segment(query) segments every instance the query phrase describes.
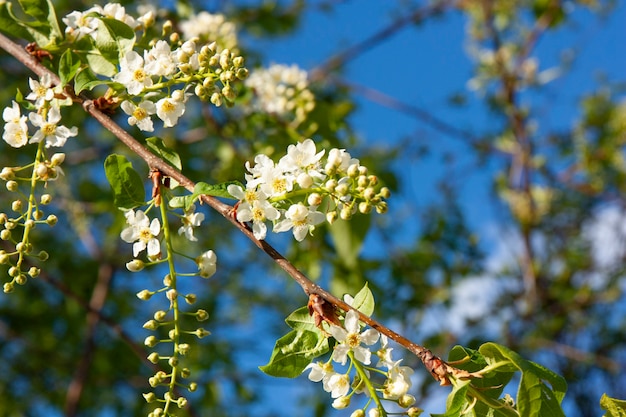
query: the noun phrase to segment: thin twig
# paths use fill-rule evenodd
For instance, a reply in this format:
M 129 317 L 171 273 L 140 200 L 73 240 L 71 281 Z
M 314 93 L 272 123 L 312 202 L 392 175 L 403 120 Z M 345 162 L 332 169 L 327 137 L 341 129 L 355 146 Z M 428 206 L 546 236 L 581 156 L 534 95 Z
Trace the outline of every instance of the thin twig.
M 241 232 L 245 234 L 253 243 L 274 260 L 284 271 L 296 281 L 307 295 L 316 294 L 339 309 L 346 311 L 353 310 L 359 314 L 360 320 L 401 345 L 419 357 L 431 374 L 442 385 L 450 385 L 450 375 L 459 378 L 469 378 L 475 376 L 466 371 L 454 368 L 436 356 L 426 348 L 405 338 L 377 321 L 353 308 L 328 292 L 310 280 L 266 241 L 256 239 L 250 229 L 245 224 L 238 222 L 233 214 L 233 207 L 211 196 L 203 195 L 201 200 L 219 213 Z M 67 93 L 75 102 L 80 103 L 85 111 L 98 121 L 101 125 L 112 133 L 134 153 L 143 159 L 151 169 L 155 169 L 175 180 L 182 186 L 188 190 L 193 191 L 195 183 L 160 158 L 153 154 L 145 147 L 137 141 L 108 116 L 96 108 L 93 101 L 81 97 L 77 97 L 69 90 Z M 54 83 L 59 83 L 59 78 L 36 61 L 17 45 L 0 33 L 0 46 L 41 77 L 45 74 L 50 74 Z

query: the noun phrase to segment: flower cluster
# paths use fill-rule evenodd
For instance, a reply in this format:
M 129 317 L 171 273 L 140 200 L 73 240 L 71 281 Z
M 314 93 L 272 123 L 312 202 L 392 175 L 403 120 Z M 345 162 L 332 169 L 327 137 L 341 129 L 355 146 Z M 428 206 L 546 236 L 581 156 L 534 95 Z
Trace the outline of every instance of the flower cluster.
M 292 231 L 295 240 L 301 241 L 320 224 L 325 221 L 332 223 L 339 217 L 346 220 L 358 211 L 362 213 L 369 213 L 373 207 L 381 214 L 387 210 L 385 199 L 389 197 L 389 191 L 385 186 L 377 191 L 378 180 L 376 176 L 368 174 L 368 170 L 343 149 L 332 149 L 324 159 L 325 151 L 317 151 L 315 143 L 310 139 L 288 147 L 286 154 L 276 163 L 266 155 L 256 155 L 253 166 L 246 162 L 247 175 L 245 188 L 231 183 L 226 190 L 239 201 L 235 217 L 241 222 L 251 222 L 254 235 L 257 239 L 265 239 L 267 231 L 266 221 L 272 221 L 274 233 Z
M 52 78 L 46 74 L 39 80 L 29 79 L 30 91 L 20 103 L 13 101 L 11 106 L 4 109 L 2 113 L 4 124 L 2 139 L 10 146 L 18 148 L 31 144 L 38 144 L 34 162 L 23 166 L 3 167 L 0 173 L 0 179 L 4 180 L 8 191 L 16 194 L 16 198 L 11 203 L 11 208 L 15 215 L 0 212 L 0 225 L 4 228 L 0 233 L 0 239 L 14 243 L 16 250 L 0 250 L 0 264 L 9 265 L 9 274 L 11 281 L 4 284 L 3 289 L 6 293 L 13 291 L 15 284 L 25 284 L 28 276 L 35 277 L 41 272 L 38 267 L 32 267 L 26 272 L 22 270 L 22 265 L 26 257 L 36 258 L 41 261 L 47 260 L 48 255 L 44 250 L 35 255 L 33 246 L 30 242 L 30 231 L 39 224 L 56 225 L 57 217 L 53 214 L 46 215 L 42 207 L 52 202 L 52 196 L 46 192 L 37 197 L 35 184 L 40 183 L 46 184 L 59 178 L 63 173 L 61 166 L 65 159 L 65 153 L 56 153 L 49 157 L 47 149 L 51 147 L 63 147 L 68 139 L 77 135 L 77 127 L 69 128 L 61 124 L 61 108 L 69 104 L 58 87 L 53 86 Z M 28 114 L 22 114 L 22 108 L 28 109 Z M 25 185 L 23 190 L 20 186 L 21 182 Z
M 386 413 L 382 407 L 381 399 L 395 402 L 403 408 L 410 408 L 404 413 L 411 416 L 416 415 L 417 409 L 411 406 L 415 403 L 415 397 L 407 393 L 412 385 L 410 377 L 414 371 L 409 367 L 400 365 L 401 360 L 394 361 L 391 355 L 393 348 L 389 347 L 388 339 L 373 329 L 369 329 L 362 331 L 358 313 L 353 310 L 346 312 L 342 327 L 331 323 L 329 330 L 336 342 L 330 359 L 326 362 L 315 362 L 308 365 L 306 369 L 310 371 L 308 377 L 311 381 L 322 382 L 323 389 L 334 399 L 332 404 L 334 408 L 341 409 L 348 407 L 354 394 L 366 393 L 370 398 L 366 406 L 355 411 L 352 415 L 363 416 L 372 399 L 377 405 L 369 410 L 369 416 L 378 415 Z M 378 359 L 377 364 L 372 368 L 372 361 L 373 353 L 370 347 L 376 344 L 380 341 L 380 348 L 374 352 Z M 339 372 L 332 363 L 339 364 L 343 369 L 347 362 L 351 362 L 346 372 Z M 372 374 L 385 376 L 383 380 L 371 376 Z M 347 302 L 351 304 L 352 298 L 347 296 Z M 354 375 L 350 372 L 354 369 Z
M 212 41 L 216 42 L 218 50 L 228 49 L 236 52 L 238 43 L 237 37 L 237 33 L 235 24 L 226 20 L 225 16 L 221 14 L 212 14 L 206 11 L 202 11 L 185 20 L 181 21 L 179 25 L 184 40 L 188 40 L 196 38 L 203 40 Z
M 190 392 L 196 391 L 197 385 L 194 381 L 182 385 L 182 380 L 187 379 L 192 375 L 190 369 L 184 366 L 184 358 L 192 348 L 190 337 L 200 339 L 210 334 L 204 327 L 186 329 L 181 320 L 181 316 L 190 316 L 201 322 L 208 319 L 208 314 L 204 308 L 189 312 L 182 311 L 181 300 L 191 305 L 196 302 L 196 295 L 191 293 L 183 295 L 178 292 L 178 281 L 181 276 L 197 276 L 208 278 L 215 274 L 217 267 L 217 256 L 211 249 L 194 258 L 198 271 L 190 273 L 179 273 L 175 268 L 174 256 L 181 252 L 174 249 L 168 216 L 171 212 L 162 204 L 159 218 L 149 218 L 147 211 L 130 209 L 125 212 L 126 226 L 121 233 L 122 240 L 133 245 L 133 260 L 127 263 L 128 271 L 136 272 L 157 264 L 166 263 L 169 270 L 164 277 L 162 287 L 154 291 L 143 289 L 136 294 L 140 300 L 147 300 L 158 294 L 162 294 L 167 303 L 167 308 L 156 311 L 151 319 L 142 326 L 153 333 L 145 338 L 144 344 L 153 350 L 147 357 L 152 363 L 170 367 L 170 372 L 159 371 L 149 378 L 149 384 L 153 388 L 165 387 L 166 391 L 161 397 L 154 390 L 143 394 L 146 401 L 160 405 L 148 415 L 152 417 L 170 415 L 173 407 L 183 408 L 187 403 L 187 399 L 179 394 L 175 387 L 185 386 Z M 199 226 L 204 219 L 204 214 L 195 212 L 195 207 L 191 206 L 183 215 L 175 214 L 183 221 L 177 233 L 191 242 L 197 241 L 192 228 Z M 143 251 L 147 251 L 147 262 L 138 258 Z M 151 203 L 149 210 L 154 207 Z
M 236 97 L 235 84 L 248 76 L 242 57 L 236 53 L 236 35 L 225 42 L 200 43 L 199 36 L 201 32 L 191 30 L 192 21 L 183 22 L 182 28 L 186 31 L 184 43 L 176 32 L 171 33 L 168 40 L 156 38 L 146 46 L 137 42 L 121 51 L 118 68 L 102 67 L 101 75 L 110 76 L 112 81 L 108 83 L 115 92 L 115 102 L 121 102 L 121 108 L 128 116 L 128 123 L 144 131 L 154 131 L 153 119 L 155 115 L 162 121 L 164 127 L 174 127 L 185 112 L 188 97 L 194 94 L 204 101 L 209 101 L 216 106 L 231 105 Z M 155 20 L 155 12 L 151 10 L 136 19 L 126 13 L 124 7 L 112 2 L 104 7 L 95 6 L 83 12 L 73 12 L 63 19 L 67 26 L 66 37 L 77 40 L 87 37 L 97 40 L 100 31 L 109 30 L 99 22 L 105 18 L 117 20 L 135 31 L 142 30 L 146 32 Z M 215 17 L 222 24 L 213 23 L 212 28 L 218 31 L 222 27 L 234 32 L 234 26 L 221 18 Z M 163 31 L 171 30 L 171 24 L 164 27 Z
M 284 120 L 298 124 L 302 122 L 315 106 L 315 101 L 313 93 L 308 88 L 307 72 L 294 65 L 290 66 L 274 64 L 267 68 L 257 69 L 251 72 L 244 84 L 253 91 L 253 97 L 251 105 L 253 110 L 274 115 Z

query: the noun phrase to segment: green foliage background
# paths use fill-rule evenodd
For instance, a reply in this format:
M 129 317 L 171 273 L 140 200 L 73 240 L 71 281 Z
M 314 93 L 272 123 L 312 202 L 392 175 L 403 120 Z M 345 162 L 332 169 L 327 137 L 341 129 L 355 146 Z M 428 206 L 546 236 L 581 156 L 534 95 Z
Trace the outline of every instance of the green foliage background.
M 357 217 L 349 224 L 321 230 L 298 246 L 281 237 L 269 236 L 293 263 L 338 295 L 369 284 L 377 300 L 376 318 L 393 323 L 406 335 L 444 357 L 456 343 L 476 349 L 489 338 L 564 376 L 569 385 L 565 401 L 569 416 L 599 415 L 601 394 L 626 398 L 625 379 L 624 262 L 617 262 L 607 269 L 594 260 L 586 227 L 602 207 L 624 205 L 626 106 L 623 101 L 623 79 L 607 81 L 582 100 L 571 131 L 551 131 L 549 123 L 533 132 L 528 127 L 535 110 L 531 95 L 524 105 L 510 98 L 522 90 L 496 65 L 490 68 L 476 64 L 476 73 L 490 81 L 482 100 L 494 123 L 468 143 L 473 168 L 491 175 L 491 202 L 500 216 L 493 220 L 523 243 L 519 257 L 496 271 L 486 263 L 491 248 L 483 246 L 484 230 L 473 230 L 458 198 L 462 182 L 445 177 L 432 179 L 440 197 L 405 214 L 398 208 L 387 216 Z M 80 139 L 67 142 L 66 176 L 53 184 L 60 224 L 50 231 L 38 229 L 35 244 L 51 252 L 43 276 L 0 300 L 0 416 L 43 415 L 145 415 L 145 404 L 140 395 L 152 370 L 145 358 L 142 323 L 150 318 L 155 305 L 138 302 L 134 292 L 161 281 L 158 273 L 129 274 L 123 265 L 130 259 L 130 247 L 119 238 L 124 218 L 114 206 L 101 164 L 108 154 L 127 152 L 113 137 L 75 108 L 67 125 L 80 125 Z M 199 237 L 204 248 L 214 248 L 220 256 L 218 275 L 194 290 L 211 317 L 208 327 L 213 333 L 193 355 L 201 388 L 190 400 L 189 415 L 332 415 L 326 394 L 303 377 L 295 381 L 269 380 L 255 368 L 267 362 L 274 339 L 285 333 L 284 317 L 307 301 L 299 288 L 217 214 L 205 211 L 208 218 Z M 260 152 L 276 156 L 306 132 L 322 147 L 346 147 L 394 190 L 399 208 L 410 185 L 402 164 L 438 150 L 436 133 L 425 143 L 408 137 L 382 149 L 358 138 L 350 122 L 355 108 L 355 89 L 340 78 L 349 56 L 314 85 L 318 107 L 297 130 L 267 116 L 256 115 L 243 120 L 235 113 L 201 106 L 188 109 L 186 125 L 161 137 L 180 155 L 187 177 L 212 183 L 243 179 L 243 164 Z M 523 56 L 524 32 L 512 29 L 490 34 L 480 4 L 490 4 L 497 20 L 524 22 L 529 28 L 551 16 L 541 33 L 546 38 L 572 25 L 560 2 L 441 2 L 427 22 L 454 13 L 465 13 L 470 29 L 467 39 L 486 45 L 497 40 L 514 44 L 513 52 Z M 236 23 L 248 41 L 244 46 L 249 68 L 262 61 L 264 51 L 255 49 L 255 41 L 294 35 L 305 15 L 324 7 L 331 15 L 336 2 L 294 2 L 214 2 L 217 10 Z M 461 336 L 437 322 L 453 304 L 452 287 L 483 274 L 507 284 L 484 317 L 472 318 Z M 29 72 L 5 53 L 0 53 L 0 103 L 8 106 L 17 89 L 27 92 Z M 419 403 L 449 391 L 433 385 L 424 370 L 414 391 Z M 610 3 L 581 2 L 577 7 L 588 7 L 596 22 L 612 12 Z M 0 166 L 16 165 L 26 161 L 17 151 L 2 145 Z M 286 386 L 295 396 L 284 413 L 264 406 L 283 399 Z M 397 1 L 396 15 L 409 16 L 424 3 Z M 55 1 L 59 15 L 86 8 L 81 2 Z M 410 241 L 396 242 L 407 222 L 417 223 L 418 232 Z M 366 238 L 389 251 L 378 257 L 361 249 Z M 171 12 L 176 16 L 203 5 L 179 2 Z M 521 161 L 525 180 L 519 184 L 508 177 Z M 404 364 L 420 369 L 418 359 L 407 355 Z M 133 159 L 134 168 L 149 173 L 140 160 Z M 443 170 L 456 173 L 453 157 Z M 549 190 L 549 198 L 535 190 Z M 532 286 L 524 277 L 533 276 Z

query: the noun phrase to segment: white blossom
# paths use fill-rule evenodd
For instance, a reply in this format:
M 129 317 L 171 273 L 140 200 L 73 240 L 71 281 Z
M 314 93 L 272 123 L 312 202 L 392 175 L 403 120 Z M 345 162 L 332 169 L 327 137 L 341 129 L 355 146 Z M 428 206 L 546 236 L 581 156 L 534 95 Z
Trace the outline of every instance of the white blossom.
M 148 51 L 144 52 L 145 65 L 144 68 L 147 73 L 151 75 L 168 77 L 173 75 L 177 69 L 173 54 L 168 43 L 164 40 L 160 40 Z
M 152 102 L 148 100 L 143 101 L 138 105 L 126 99 L 121 105 L 122 110 L 129 115 L 128 122 L 130 126 L 136 125 L 140 130 L 150 132 L 154 130 L 153 122 L 150 116 L 156 113 L 156 105 Z
M 121 238 L 128 243 L 133 243 L 133 256 L 137 257 L 140 252 L 147 248 L 148 258 L 158 258 L 161 252 L 160 244 L 158 237 L 160 230 L 160 223 L 158 218 L 150 220 L 142 210 L 133 211 L 129 210 L 125 213 L 126 221 L 129 226 L 121 232 Z
M 113 77 L 113 80 L 125 86 L 130 95 L 139 95 L 144 89 L 153 85 L 153 80 L 144 67 L 144 60 L 136 51 L 128 51 L 120 61 L 120 72 Z
M 39 81 L 29 78 L 29 85 L 32 91 L 26 97 L 27 100 L 34 101 L 37 108 L 41 108 L 45 102 L 50 101 L 54 98 L 54 91 L 52 85 L 52 80 L 50 75 L 47 73 L 41 77 Z
M 184 100 L 176 100 L 173 93 L 172 97 L 167 97 L 159 100 L 156 104 L 156 113 L 159 118 L 164 122 L 164 127 L 173 127 L 178 123 L 178 119 L 184 114 L 185 110 L 185 105 Z
M 336 345 L 332 356 L 333 360 L 345 366 L 348 352 L 352 351 L 356 360 L 366 365 L 371 364 L 371 351 L 367 348 L 361 346 L 361 342 L 367 345 L 372 345 L 378 341 L 379 333 L 372 328 L 360 333 L 359 316 L 356 311 L 351 310 L 346 313 L 344 321 L 344 328 L 334 325 L 330 325 L 330 332 L 336 340 L 341 343 Z
M 183 224 L 178 230 L 179 235 L 185 234 L 186 238 L 191 241 L 197 241 L 198 239 L 194 236 L 193 232 L 193 228 L 199 226 L 204 219 L 204 213 L 195 213 L 195 205 L 191 205 L 188 211 L 186 211 L 182 219 Z
M 316 146 L 312 139 L 307 139 L 297 144 L 288 145 L 287 154 L 280 159 L 279 165 L 285 172 L 306 173 L 312 176 L 320 178 L 323 176 L 319 171 L 319 164 L 320 160 L 324 154 L 325 150 L 316 153 Z
M 5 108 L 3 112 L 3 119 L 5 123 L 3 135 L 3 140 L 13 147 L 20 147 L 26 145 L 28 138 L 28 134 L 27 117 L 22 115 L 19 105 L 14 100 L 12 103 L 12 107 Z
M 59 147 L 63 146 L 69 137 L 73 137 L 78 134 L 78 130 L 76 127 L 68 128 L 58 124 L 61 119 L 60 109 L 51 106 L 48 111 L 46 120 L 41 114 L 32 112 L 29 115 L 29 119 L 32 125 L 40 128 L 35 133 L 30 140 L 30 143 L 36 143 L 46 140 L 46 148 L 51 147 Z
M 324 214 L 315 210 L 311 210 L 303 204 L 299 203 L 291 205 L 285 214 L 285 219 L 279 222 L 274 226 L 273 231 L 277 233 L 287 231 L 293 229 L 293 236 L 298 242 L 302 241 L 315 225 L 322 223 L 327 218 Z

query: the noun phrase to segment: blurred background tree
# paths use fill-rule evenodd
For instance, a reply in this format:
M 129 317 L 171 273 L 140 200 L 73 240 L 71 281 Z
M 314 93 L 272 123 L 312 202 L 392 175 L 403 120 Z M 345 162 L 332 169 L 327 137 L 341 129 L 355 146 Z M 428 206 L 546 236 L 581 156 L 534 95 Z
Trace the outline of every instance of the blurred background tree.
M 177 31 L 200 10 L 222 15 L 235 25 L 238 44 L 249 68 L 267 67 L 274 61 L 308 70 L 308 88 L 315 96 L 315 108 L 285 117 L 260 111 L 249 114 L 197 104 L 187 109 L 185 124 L 173 132 L 156 132 L 181 155 L 186 176 L 197 181 L 243 180 L 243 165 L 260 152 L 275 156 L 300 138 L 313 137 L 319 148 L 345 147 L 393 190 L 389 214 L 318 229 L 315 236 L 298 245 L 277 235 L 267 236 L 294 264 L 337 295 L 356 291 L 367 281 L 378 300 L 375 316 L 443 357 L 456 343 L 473 348 L 488 340 L 501 343 L 565 376 L 570 387 L 564 403 L 567 416 L 598 415 L 601 394 L 626 398 L 626 362 L 624 276 L 626 221 L 624 202 L 626 123 L 624 42 L 612 37 L 626 16 L 623 3 L 598 1 L 498 0 L 361 2 L 357 1 L 227 1 L 163 2 L 161 12 L 169 14 Z M 0 300 L 0 416 L 98 416 L 147 414 L 140 393 L 153 369 L 146 358 L 141 327 L 155 308 L 137 301 L 135 291 L 162 280 L 158 273 L 130 274 L 123 265 L 130 259 L 130 246 L 118 238 L 125 219 L 114 207 L 101 164 L 106 155 L 126 149 L 76 108 L 70 124 L 80 126 L 80 139 L 67 144 L 66 176 L 55 182 L 57 211 L 63 214 L 55 230 L 37 236 L 51 254 L 44 275 Z M 191 288 L 211 317 L 208 326 L 212 333 L 192 356 L 201 387 L 190 398 L 189 416 L 287 415 L 306 416 L 338 415 L 323 392 L 304 377 L 293 381 L 267 378 L 256 367 L 267 362 L 274 340 L 286 331 L 282 319 L 307 299 L 269 259 L 212 212 L 205 210 L 208 221 L 197 237 L 220 255 L 218 274 L 200 288 Z M 6 53 L 0 53 L 1 102 L 8 107 L 17 89 L 27 92 L 30 73 Z M 414 394 L 426 412 L 442 412 L 448 390 L 434 385 L 425 371 L 415 373 Z M 79 1 L 55 1 L 59 16 L 89 7 Z M 1 166 L 20 164 L 20 154 L 2 145 Z M 420 369 L 418 359 L 407 355 L 404 364 Z M 141 5 L 123 1 L 129 12 Z

